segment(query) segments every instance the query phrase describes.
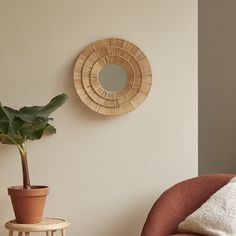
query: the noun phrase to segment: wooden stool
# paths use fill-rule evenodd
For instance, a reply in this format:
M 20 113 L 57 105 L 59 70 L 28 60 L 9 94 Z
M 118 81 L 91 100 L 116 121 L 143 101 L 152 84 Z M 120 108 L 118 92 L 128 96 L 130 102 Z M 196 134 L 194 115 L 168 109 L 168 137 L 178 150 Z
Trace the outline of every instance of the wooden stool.
M 6 223 L 5 226 L 9 231 L 9 236 L 13 236 L 14 231 L 18 232 L 18 236 L 22 236 L 24 232 L 25 236 L 29 236 L 30 234 L 30 232 L 46 232 L 46 236 L 54 236 L 56 235 L 56 231 L 60 230 L 61 232 L 61 236 L 65 236 L 65 228 L 67 228 L 68 227 L 70 223 L 67 221 L 62 219 L 52 218 L 44 218 L 40 223 L 32 224 L 19 224 L 14 220 L 12 220 Z

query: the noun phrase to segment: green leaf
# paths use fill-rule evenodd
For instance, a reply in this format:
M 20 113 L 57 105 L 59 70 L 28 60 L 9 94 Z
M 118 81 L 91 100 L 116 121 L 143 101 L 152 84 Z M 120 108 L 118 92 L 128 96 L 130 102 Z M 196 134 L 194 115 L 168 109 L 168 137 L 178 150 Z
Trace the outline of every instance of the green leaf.
M 43 107 L 41 106 L 39 106 L 25 107 L 27 106 L 23 107 L 19 110 L 19 112 L 18 116 L 23 120 L 27 122 L 34 122 L 36 117 L 39 112 Z
M 23 126 L 25 122 L 18 117 L 16 117 L 15 116 L 14 121 L 10 122 L 12 123 L 12 127 L 15 129 L 11 130 L 13 131 L 8 133 L 11 134 L 18 133 L 18 132 L 22 126 Z
M 19 111 L 8 107 L 3 107 L 0 102 L 0 141 L 5 144 L 15 144 L 20 146 L 28 139 L 33 140 L 41 138 L 44 133 L 49 133 L 51 134 L 56 132 L 56 129 L 52 125 L 48 124 L 49 121 L 54 119 L 49 118 L 49 115 L 61 106 L 68 98 L 66 94 L 61 94 L 54 97 L 47 105 L 43 106 L 22 107 Z
M 66 94 L 60 94 L 53 98 L 47 105 L 43 106 L 36 106 L 28 107 L 26 106 L 20 109 L 18 114 L 21 119 L 27 122 L 35 122 L 35 120 L 37 117 L 41 117 L 50 119 L 51 121 L 52 119 L 53 118 L 48 118 L 49 117 L 48 116 L 62 105 L 64 104 L 68 97 Z
M 23 126 L 20 128 L 19 132 L 22 137 L 26 137 L 26 138 L 31 140 L 38 139 L 37 137 L 40 136 L 37 134 L 42 132 L 39 130 L 45 129 L 47 125 L 47 121 L 44 122 L 37 122 L 33 123 L 25 122 Z M 41 136 L 38 138 L 41 138 L 42 134 Z
M 3 107 L 1 103 L 0 104 L 0 120 L 6 121 L 10 121 L 11 119 L 11 117 L 8 112 L 6 108 Z
M 3 133 L 3 134 L 7 134 L 8 132 L 9 125 L 9 121 L 6 121 L 0 120 L 0 134 Z
M 44 133 L 48 134 L 52 134 L 56 133 L 56 131 L 55 127 L 49 124 L 48 124 L 45 130 L 44 129 Z
M 0 105 L 0 126 L 0 132 L 4 133 L 5 134 L 13 134 L 17 133 L 21 126 L 23 125 L 24 121 L 19 118 L 18 115 L 18 111 L 13 109 L 12 108 Z
M 53 112 L 57 109 L 64 104 L 68 97 L 66 94 L 62 94 L 55 96 L 51 101 L 38 112 L 37 116 L 40 116 L 47 117 Z
M 0 102 L 0 130 L 2 129 L 1 133 L 2 132 L 6 133 L 7 132 L 6 128 L 8 128 L 8 124 L 10 120 L 7 114 L 6 113 L 5 109 L 4 108 Z
M 4 144 L 10 144 L 21 145 L 26 141 L 23 138 L 17 135 L 8 135 L 0 134 L 0 141 Z
M 11 124 L 12 120 L 12 116 L 8 113 L 7 109 L 4 108 L 0 102 L 0 132 L 4 134 L 8 134 L 8 133 L 13 131 L 12 122 Z
M 43 134 L 46 127 L 43 127 L 39 129 L 33 131 L 29 137 L 28 135 L 28 139 L 33 140 L 37 140 L 41 138 Z
M 12 108 L 5 106 L 4 107 L 4 108 L 7 112 L 11 120 L 13 120 L 17 115 L 18 117 L 18 112 L 19 114 L 18 110 L 16 110 Z
M 5 136 L 2 134 L 0 134 L 0 139 L 1 143 L 6 144 L 16 144 L 6 136 Z

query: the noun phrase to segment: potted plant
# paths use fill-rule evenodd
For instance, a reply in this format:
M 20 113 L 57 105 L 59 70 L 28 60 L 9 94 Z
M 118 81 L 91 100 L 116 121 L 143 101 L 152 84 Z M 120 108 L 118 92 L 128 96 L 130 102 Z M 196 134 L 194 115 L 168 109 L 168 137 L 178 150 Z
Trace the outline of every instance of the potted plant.
M 43 106 L 22 107 L 18 110 L 5 106 L 0 103 L 0 142 L 4 144 L 16 145 L 20 153 L 23 176 L 23 186 L 8 187 L 8 194 L 10 195 L 16 219 L 17 223 L 37 223 L 41 221 L 45 202 L 48 191 L 48 186 L 35 186 L 30 184 L 30 180 L 27 159 L 27 148 L 26 144 L 27 140 L 37 140 L 41 138 L 44 133 L 55 133 L 56 129 L 49 123 L 53 119 L 48 116 L 61 106 L 67 99 L 67 94 L 60 94 L 52 99 L 47 105 Z

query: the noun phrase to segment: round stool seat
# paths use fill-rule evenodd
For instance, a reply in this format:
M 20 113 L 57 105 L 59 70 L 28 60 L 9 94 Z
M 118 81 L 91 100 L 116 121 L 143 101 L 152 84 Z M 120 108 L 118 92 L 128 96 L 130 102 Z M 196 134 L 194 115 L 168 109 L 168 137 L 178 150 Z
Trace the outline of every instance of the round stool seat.
M 24 231 L 25 235 L 29 235 L 30 232 L 46 232 L 48 236 L 49 235 L 55 235 L 55 233 L 57 230 L 61 230 L 63 236 L 65 233 L 64 229 L 69 226 L 70 223 L 67 221 L 63 219 L 53 218 L 44 218 L 41 222 L 34 224 L 19 224 L 14 220 L 8 221 L 5 225 L 5 226 L 9 231 L 9 235 L 13 235 L 13 233 L 14 231 L 21 232 L 17 235 L 22 235 L 22 231 L 23 233 Z

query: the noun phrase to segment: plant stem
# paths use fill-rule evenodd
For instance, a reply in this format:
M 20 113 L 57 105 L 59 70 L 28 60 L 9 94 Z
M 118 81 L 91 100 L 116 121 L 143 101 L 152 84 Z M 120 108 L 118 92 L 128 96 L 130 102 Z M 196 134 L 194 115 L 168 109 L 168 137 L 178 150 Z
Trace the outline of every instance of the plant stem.
M 22 169 L 23 175 L 23 188 L 26 189 L 30 189 L 30 182 L 28 166 L 27 159 L 27 153 L 26 146 L 24 143 L 19 147 L 18 147 L 20 152 L 21 158 Z

